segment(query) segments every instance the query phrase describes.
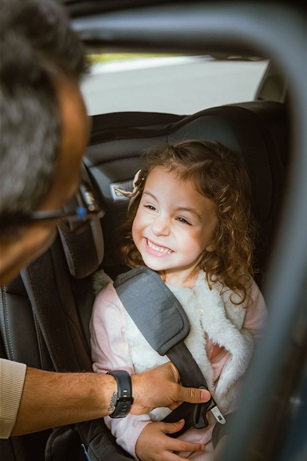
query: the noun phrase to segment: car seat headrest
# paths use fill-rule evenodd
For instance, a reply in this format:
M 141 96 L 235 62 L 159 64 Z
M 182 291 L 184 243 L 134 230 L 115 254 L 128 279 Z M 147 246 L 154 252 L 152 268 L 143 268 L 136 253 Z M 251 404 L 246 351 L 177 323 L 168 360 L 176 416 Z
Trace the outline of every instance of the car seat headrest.
M 284 112 L 283 105 L 276 103 L 265 103 L 265 111 L 263 107 L 264 103 L 252 102 L 223 106 L 205 110 L 186 118 L 175 125 L 170 137 L 171 142 L 189 138 L 204 139 L 212 141 L 218 141 L 239 153 L 247 166 L 252 186 L 252 199 L 254 212 L 258 221 L 261 225 L 269 220 L 275 205 L 276 198 L 280 189 L 283 175 L 282 168 L 282 160 L 279 151 L 281 147 L 274 144 L 274 134 L 269 131 L 269 127 L 275 123 L 276 127 L 280 126 L 280 132 L 284 131 L 285 124 L 275 120 Z
M 101 213 L 89 220 L 84 222 L 81 229 L 76 233 L 72 233 L 68 226 L 63 226 L 59 225 L 58 230 L 69 270 L 72 276 L 78 279 L 84 278 L 94 273 L 98 268 L 103 260 L 104 252 L 104 240 L 100 221 Z M 84 165 L 82 165 L 81 174 L 83 193 L 85 188 L 85 193 L 93 194 L 93 188 L 89 177 Z M 78 192 L 63 209 L 70 209 L 77 208 L 79 205 Z

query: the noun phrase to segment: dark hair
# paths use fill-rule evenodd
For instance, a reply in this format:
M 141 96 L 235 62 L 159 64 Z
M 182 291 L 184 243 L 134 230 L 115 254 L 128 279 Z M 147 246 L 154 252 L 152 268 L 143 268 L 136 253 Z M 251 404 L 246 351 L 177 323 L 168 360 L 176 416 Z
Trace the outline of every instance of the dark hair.
M 131 233 L 132 225 L 142 194 L 148 174 L 156 167 L 161 167 L 168 171 L 175 172 L 180 179 L 192 181 L 199 192 L 214 202 L 218 221 L 212 243 L 213 251 L 204 251 L 198 266 L 205 271 L 209 284 L 218 281 L 241 295 L 242 303 L 247 293 L 247 287 L 253 273 L 252 265 L 253 243 L 255 225 L 251 214 L 250 197 L 250 184 L 248 174 L 244 164 L 239 156 L 219 143 L 204 141 L 193 140 L 180 142 L 174 145 L 166 145 L 161 148 L 149 150 L 143 157 L 144 164 L 138 186 L 141 192 L 132 202 L 128 213 L 128 217 L 123 227 L 125 234 L 125 238 L 122 248 L 122 256 L 125 263 L 132 267 L 144 264 L 140 254 L 134 244 Z
M 61 73 L 78 81 L 88 68 L 83 46 L 77 35 L 70 27 L 69 20 L 62 7 L 52 0 L 1 0 L 0 38 L 1 56 L 0 83 L 0 100 L 1 134 L 0 138 L 1 154 L 0 211 L 1 238 L 5 238 L 13 232 L 17 232 L 27 221 L 27 217 L 39 204 L 49 191 L 53 181 L 60 138 L 60 115 L 54 87 L 54 75 Z

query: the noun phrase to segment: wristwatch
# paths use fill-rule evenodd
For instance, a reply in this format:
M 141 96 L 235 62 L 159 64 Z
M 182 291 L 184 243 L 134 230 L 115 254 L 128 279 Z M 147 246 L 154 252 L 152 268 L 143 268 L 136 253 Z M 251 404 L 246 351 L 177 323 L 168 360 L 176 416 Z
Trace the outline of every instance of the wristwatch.
M 114 411 L 109 415 L 112 418 L 121 418 L 125 417 L 129 414 L 131 406 L 133 402 L 132 391 L 132 386 L 130 374 L 124 370 L 113 370 L 106 373 L 114 376 L 117 382 L 117 396 L 116 401 L 113 402 L 115 407 Z

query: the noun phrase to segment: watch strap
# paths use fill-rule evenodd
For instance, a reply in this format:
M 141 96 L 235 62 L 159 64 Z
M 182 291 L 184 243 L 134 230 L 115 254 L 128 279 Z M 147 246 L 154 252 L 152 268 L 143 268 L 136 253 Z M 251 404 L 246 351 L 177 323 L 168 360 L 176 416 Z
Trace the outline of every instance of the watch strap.
M 132 386 L 130 374 L 124 370 L 113 370 L 106 373 L 115 377 L 117 384 L 117 398 L 115 406 L 115 410 L 109 415 L 112 418 L 121 418 L 125 417 L 129 414 L 131 406 L 133 402 L 132 391 Z

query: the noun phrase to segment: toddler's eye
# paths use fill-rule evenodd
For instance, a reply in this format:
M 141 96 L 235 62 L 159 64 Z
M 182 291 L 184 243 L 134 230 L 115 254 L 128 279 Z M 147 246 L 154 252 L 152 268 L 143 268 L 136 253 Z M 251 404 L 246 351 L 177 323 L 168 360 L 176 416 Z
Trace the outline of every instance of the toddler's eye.
M 188 225 L 192 225 L 191 224 L 189 221 L 188 222 L 186 218 L 182 217 L 178 217 L 177 219 L 178 221 Z
M 146 204 L 148 205 L 144 205 L 144 207 L 152 211 L 155 211 L 156 209 L 157 208 L 152 205 Z

